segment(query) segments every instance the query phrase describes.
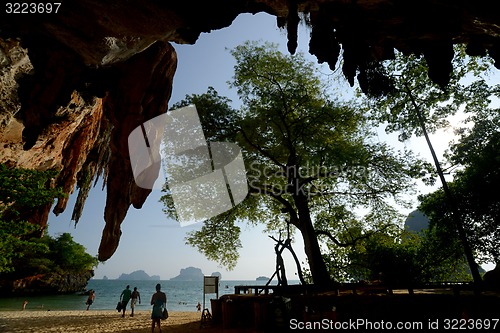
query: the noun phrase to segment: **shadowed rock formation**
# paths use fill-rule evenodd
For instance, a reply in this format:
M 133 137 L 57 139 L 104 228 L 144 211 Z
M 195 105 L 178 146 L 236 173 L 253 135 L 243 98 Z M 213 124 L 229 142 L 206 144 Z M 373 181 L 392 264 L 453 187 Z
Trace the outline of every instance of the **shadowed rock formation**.
M 484 281 L 484 284 L 487 288 L 495 290 L 500 290 L 500 265 L 497 263 L 494 269 L 485 273 L 483 277 Z
M 41 274 L 11 281 L 1 280 L 0 283 L 0 288 L 3 296 L 26 296 L 52 294 L 71 294 L 84 291 L 89 279 L 94 276 L 94 270 L 89 270 L 77 273 L 57 273 L 57 272 Z
M 102 176 L 107 187 L 106 209 L 104 213 L 105 225 L 99 250 L 99 259 L 106 260 L 116 251 L 120 236 L 120 226 L 130 205 L 140 209 L 150 192 L 137 187 L 132 178 L 127 147 L 127 137 L 133 128 L 167 110 L 176 63 L 175 53 L 169 42 L 194 43 L 201 33 L 228 26 L 241 13 L 265 12 L 277 17 L 277 25 L 287 30 L 289 52 L 295 52 L 297 45 L 297 27 L 302 16 L 311 28 L 309 51 L 321 62 L 327 62 L 332 70 L 339 65 L 351 86 L 357 78 L 363 91 L 377 91 L 380 80 L 370 73 L 379 61 L 393 57 L 395 50 L 424 56 L 429 66 L 429 78 L 442 87 L 446 86 L 452 71 L 453 43 L 466 43 L 469 55 L 491 56 L 500 69 L 500 20 L 493 2 L 437 0 L 417 1 L 360 0 L 356 1 L 336 0 L 309 1 L 287 0 L 270 1 L 266 0 L 173 1 L 113 0 L 63 0 L 57 14 L 8 14 L 3 9 L 0 15 L 0 162 L 10 166 L 43 169 L 55 168 L 62 171 L 53 184 L 62 187 L 69 195 L 77 186 L 79 194 L 72 218 L 78 222 L 88 191 L 97 177 Z M 45 227 L 50 207 L 44 207 L 32 214 L 31 221 Z M 65 210 L 68 198 L 60 198 L 53 210 L 57 214 Z
M 104 217 L 106 222 L 103 232 L 99 249 L 99 260 L 106 260 L 116 251 L 121 232 L 120 225 L 124 218 L 131 203 L 136 208 L 141 208 L 151 190 L 138 187 L 134 181 L 130 161 L 128 146 L 128 137 L 131 131 L 146 121 L 164 113 L 167 109 L 167 103 L 171 95 L 172 81 L 176 66 L 176 56 L 172 46 L 161 42 L 157 42 L 145 51 L 129 59 L 117 67 L 117 71 L 108 93 L 104 100 L 113 128 L 110 141 L 111 155 L 107 169 L 113 171 L 108 173 L 107 186 L 107 197 Z

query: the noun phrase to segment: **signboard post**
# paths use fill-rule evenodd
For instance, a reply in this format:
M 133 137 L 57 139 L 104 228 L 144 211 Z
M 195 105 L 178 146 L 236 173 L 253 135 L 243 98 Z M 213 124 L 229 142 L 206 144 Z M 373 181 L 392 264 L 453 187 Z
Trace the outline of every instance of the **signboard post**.
M 212 317 L 209 311 L 205 306 L 205 295 L 208 294 L 216 294 L 216 298 L 218 299 L 218 293 L 219 277 L 217 276 L 204 276 L 203 297 L 203 308 L 201 321 L 200 326 L 201 327 L 206 324 L 212 320 Z
M 204 276 L 204 286 L 203 305 L 203 309 L 205 309 L 205 295 L 208 294 L 216 294 L 216 298 L 218 299 L 218 293 L 219 277 L 217 276 Z

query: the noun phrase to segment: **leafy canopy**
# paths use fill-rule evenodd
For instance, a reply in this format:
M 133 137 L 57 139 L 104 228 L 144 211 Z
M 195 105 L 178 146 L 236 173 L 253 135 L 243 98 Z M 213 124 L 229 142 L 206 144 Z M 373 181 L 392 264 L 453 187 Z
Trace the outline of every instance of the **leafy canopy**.
M 451 152 L 448 156 L 449 161 L 457 170 L 454 175 L 454 179 L 449 185 L 451 191 L 459 209 L 467 234 L 476 256 L 480 262 L 500 262 L 500 250 L 498 246 L 500 239 L 500 193 L 498 189 L 500 185 L 500 117 L 497 109 L 487 117 L 482 117 L 476 121 L 471 129 L 461 129 L 461 139 L 451 147 Z M 456 238 L 456 233 L 450 227 L 450 214 L 447 202 L 442 189 L 433 193 L 420 197 L 422 210 L 430 216 L 435 228 L 444 231 Z M 476 113 L 475 118 L 479 118 Z
M 472 130 L 464 128 L 457 131 L 461 136 L 460 142 L 452 146 L 452 152 L 448 156 L 449 170 L 460 169 L 455 173 L 453 182 L 448 184 L 452 195 L 448 198 L 442 189 L 421 197 L 421 208 L 431 219 L 431 227 L 440 238 L 439 243 L 448 245 L 449 249 L 466 253 L 470 265 L 474 268 L 475 264 L 471 260 L 472 254 L 484 262 L 484 254 L 498 261 L 498 252 L 495 248 L 498 243 L 498 198 L 493 189 L 500 185 L 496 175 L 498 168 L 498 148 L 496 142 L 499 129 L 498 110 L 492 107 L 492 102 L 500 96 L 500 84 L 489 84 L 488 76 L 493 64 L 492 59 L 470 57 L 466 55 L 464 46 L 458 45 L 454 48 L 455 53 L 453 64 L 454 70 L 449 85 L 442 89 L 429 80 L 427 73 L 427 66 L 424 57 L 398 55 L 395 60 L 386 62 L 378 71 L 391 80 L 385 94 L 369 96 L 367 108 L 376 124 L 385 124 L 387 132 L 399 132 L 401 140 L 405 140 L 414 135 L 423 135 L 423 130 L 416 109 L 420 110 L 427 131 L 432 133 L 441 128 L 448 126 L 450 117 L 462 111 L 467 117 L 466 121 L 474 125 Z M 455 244 L 460 241 L 464 246 L 462 250 Z M 450 203 L 457 208 L 453 217 L 454 209 Z M 457 226 L 457 215 L 461 224 Z M 463 229 L 466 236 L 459 232 Z M 470 246 L 474 252 L 469 251 Z
M 449 83 L 444 90 L 429 79 L 428 74 L 428 67 L 423 56 L 414 55 L 406 56 L 398 54 L 394 60 L 386 61 L 378 70 L 388 77 L 390 88 L 387 93 L 373 96 L 367 100 L 367 110 L 371 115 L 376 124 L 384 124 L 388 133 L 398 132 L 401 141 L 407 140 L 413 135 L 421 136 L 423 133 L 416 114 L 413 102 L 418 105 L 426 122 L 427 131 L 432 133 L 449 125 L 449 117 L 454 115 L 461 111 L 467 114 L 481 114 L 489 107 L 492 95 L 499 93 L 499 85 L 489 86 L 487 77 L 492 67 L 492 59 L 471 57 L 465 55 L 465 47 L 458 45 L 454 47 L 455 53 L 453 60 L 453 71 Z
M 437 234 L 442 231 L 432 228 L 418 232 L 404 230 L 394 224 L 368 238 L 363 238 L 352 247 L 343 249 L 343 261 L 332 260 L 333 270 L 345 273 L 338 280 L 343 281 L 378 280 L 390 285 L 410 286 L 425 283 L 443 281 L 468 281 L 466 262 L 462 254 L 459 242 L 452 242 L 453 246 L 446 242 L 444 236 Z M 359 228 L 354 225 L 350 228 L 345 230 L 344 233 L 359 233 Z M 345 234 L 341 238 L 346 238 Z
M 88 270 L 97 265 L 97 259 L 86 252 L 83 246 L 73 241 L 71 235 L 66 233 L 61 235 L 55 239 L 49 236 L 40 237 L 41 233 L 39 226 L 29 223 L 22 218 L 25 213 L 52 203 L 55 197 L 65 196 L 62 191 L 51 186 L 52 179 L 58 174 L 54 171 L 39 171 L 26 169 L 10 168 L 0 163 L 0 216 L 0 276 L 15 278 L 50 272 L 75 271 Z

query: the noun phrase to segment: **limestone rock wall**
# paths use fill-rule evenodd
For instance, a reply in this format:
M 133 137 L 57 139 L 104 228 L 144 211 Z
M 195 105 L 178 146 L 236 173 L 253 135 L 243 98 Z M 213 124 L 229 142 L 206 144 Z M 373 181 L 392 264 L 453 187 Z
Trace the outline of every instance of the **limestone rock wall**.
M 72 218 L 78 222 L 87 195 L 96 177 L 102 175 L 107 185 L 107 198 L 104 218 L 107 222 L 99 251 L 99 258 L 106 261 L 117 248 L 121 232 L 120 227 L 130 205 L 140 208 L 150 192 L 135 186 L 129 161 L 127 139 L 132 130 L 144 122 L 166 111 L 176 65 L 175 51 L 170 45 L 162 42 L 155 43 L 146 50 L 116 65 L 99 69 L 86 69 L 83 65 L 77 71 L 72 67 L 78 62 L 77 57 L 70 52 L 66 53 L 67 58 L 75 57 L 65 62 L 71 68 L 58 70 L 69 74 L 54 75 L 53 68 L 54 63 L 60 61 L 60 57 L 49 58 L 44 56 L 27 55 L 27 50 L 17 42 L 1 40 L 1 51 L 10 62 L 3 69 L 0 80 L 6 84 L 2 86 L 0 141 L 2 146 L 0 162 L 12 167 L 34 168 L 39 170 L 54 169 L 61 171 L 53 184 L 59 186 L 69 195 L 78 187 L 79 194 Z M 47 206 L 31 213 L 30 221 L 45 228 L 51 206 Z M 53 210 L 55 214 L 64 212 L 69 197 L 59 198 Z
M 79 273 L 64 273 L 66 274 L 52 273 L 42 274 L 21 279 L 13 281 L 0 281 L 0 291 L 3 296 L 8 295 L 14 296 L 52 294 L 69 294 L 84 291 L 90 278 L 94 277 L 94 272 L 91 270 Z
M 61 186 L 67 194 L 73 193 L 77 178 L 87 160 L 88 155 L 95 147 L 96 141 L 102 131 L 101 126 L 103 119 L 102 99 L 90 98 L 86 100 L 76 91 L 70 93 L 64 106 L 59 106 L 54 110 L 52 118 L 39 134 L 31 149 L 24 149 L 25 141 L 23 137 L 25 126 L 21 112 L 21 103 L 19 95 L 19 82 L 25 77 L 30 76 L 34 69 L 26 49 L 21 46 L 19 41 L 0 39 L 0 54 L 4 56 L 3 66 L 0 70 L 0 141 L 1 147 L 0 162 L 12 167 L 29 168 L 40 170 L 55 169 L 61 172 L 58 179 L 54 180 L 54 185 Z M 50 205 L 32 213 L 31 219 L 33 223 L 39 224 L 42 228 L 46 226 Z M 54 211 L 58 213 L 65 209 L 68 198 L 60 198 Z

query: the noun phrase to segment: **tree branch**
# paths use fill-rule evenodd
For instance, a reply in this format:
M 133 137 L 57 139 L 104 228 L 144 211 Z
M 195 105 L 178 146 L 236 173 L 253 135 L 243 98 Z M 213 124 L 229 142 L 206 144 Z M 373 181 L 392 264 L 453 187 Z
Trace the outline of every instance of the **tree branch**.
M 257 144 L 256 144 L 252 141 L 250 139 L 247 135 L 245 131 L 241 128 L 240 130 L 243 135 L 244 139 L 246 140 L 248 144 L 254 148 L 260 153 L 273 162 L 278 166 L 283 169 L 286 167 L 282 164 L 270 154 L 263 148 Z
M 354 246 L 358 241 L 369 238 L 370 237 L 377 232 L 381 231 L 382 230 L 374 231 L 370 231 L 353 239 L 349 242 L 345 243 L 343 243 L 336 239 L 329 231 L 323 230 L 316 230 L 316 234 L 318 235 L 322 235 L 326 236 L 334 243 L 338 246 L 341 247 L 345 247 Z

